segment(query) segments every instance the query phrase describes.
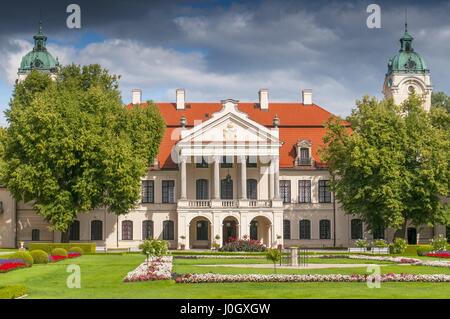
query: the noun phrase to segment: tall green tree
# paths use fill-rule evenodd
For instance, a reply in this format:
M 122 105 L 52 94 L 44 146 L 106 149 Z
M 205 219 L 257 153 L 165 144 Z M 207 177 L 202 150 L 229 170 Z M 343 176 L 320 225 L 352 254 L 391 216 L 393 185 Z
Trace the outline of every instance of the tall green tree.
M 433 92 L 431 102 L 432 108 L 441 108 L 445 110 L 450 113 L 450 96 L 449 96 L 443 92 Z
M 403 230 L 403 236 L 406 237 L 406 224 L 409 220 L 414 225 L 439 223 L 448 224 L 450 219 L 449 208 L 441 199 L 449 194 L 450 170 L 450 141 L 446 132 L 444 120 L 438 115 L 427 114 L 422 108 L 420 99 L 413 96 L 400 106 L 395 106 L 392 100 L 379 101 L 365 97 L 357 103 L 357 107 L 347 119 L 351 126 L 351 131 L 344 125 L 342 120 L 336 117 L 330 119 L 327 125 L 327 132 L 324 138 L 326 146 L 321 151 L 322 159 L 328 162 L 330 171 L 334 178 L 332 184 L 337 198 L 347 213 L 359 216 L 372 230 L 378 227 L 390 227 Z
M 110 74 L 98 65 L 79 66 L 71 65 L 61 68 L 56 81 L 52 81 L 45 73 L 31 72 L 26 80 L 16 85 L 9 108 L 6 112 L 6 118 L 9 124 L 4 133 L 0 135 L 2 154 L 1 181 L 16 199 L 31 203 L 38 214 L 44 217 L 50 224 L 52 229 L 63 233 L 62 241 L 68 241 L 68 229 L 77 215 L 99 208 L 106 208 L 110 213 L 125 214 L 136 205 L 140 195 L 140 180 L 157 154 L 164 130 L 164 122 L 156 107 L 151 104 L 145 109 L 134 107 L 128 108 L 123 106 L 119 92 L 118 77 Z

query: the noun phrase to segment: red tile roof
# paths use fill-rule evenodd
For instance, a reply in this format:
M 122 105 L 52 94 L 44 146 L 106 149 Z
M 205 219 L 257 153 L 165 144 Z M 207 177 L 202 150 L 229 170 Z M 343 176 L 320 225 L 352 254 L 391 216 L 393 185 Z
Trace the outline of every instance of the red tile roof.
M 312 144 L 312 156 L 315 161 L 320 163 L 320 159 L 318 153 L 319 148 L 323 143 L 322 139 L 325 133 L 324 123 L 333 115 L 317 105 L 304 105 L 301 103 L 269 103 L 269 110 L 261 110 L 258 103 L 238 103 L 238 108 L 240 111 L 248 114 L 249 118 L 267 127 L 273 127 L 273 118 L 277 115 L 280 120 L 279 130 L 280 134 L 279 138 L 283 144 L 280 150 L 280 168 L 291 168 L 295 166 L 294 163 L 296 155 L 295 145 L 300 140 L 309 140 Z M 180 117 L 185 116 L 187 120 L 187 126 L 193 126 L 195 121 L 205 121 L 210 118 L 213 113 L 220 111 L 222 108 L 222 103 L 186 103 L 186 109 L 177 111 L 175 103 L 157 103 L 156 104 L 166 123 L 167 127 L 160 148 L 158 159 L 161 168 L 166 169 L 177 168 L 177 166 L 171 159 L 171 152 L 178 139 L 172 137 L 179 137 Z

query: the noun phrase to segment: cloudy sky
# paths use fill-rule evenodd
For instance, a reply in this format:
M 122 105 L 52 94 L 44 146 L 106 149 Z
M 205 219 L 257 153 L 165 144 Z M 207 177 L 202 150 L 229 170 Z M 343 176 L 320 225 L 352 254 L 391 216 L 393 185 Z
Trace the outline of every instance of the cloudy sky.
M 380 97 L 388 59 L 397 53 L 404 28 L 405 12 L 407 7 L 409 31 L 414 37 L 414 48 L 424 56 L 430 68 L 435 89 L 450 94 L 450 65 L 448 61 L 450 49 L 450 1 L 298 1 L 148 1 L 128 0 L 108 1 L 78 0 L 32 1 L 16 0 L 1 3 L 0 15 L 0 124 L 6 125 L 2 112 L 7 108 L 21 57 L 32 48 L 32 36 L 37 32 L 38 20 L 42 17 L 45 33 L 49 36 L 48 50 L 64 64 L 74 63 L 81 64 L 99 63 L 113 73 L 122 75 L 121 86 L 123 101 L 130 102 L 132 88 L 142 88 L 144 98 L 159 101 L 173 101 L 176 88 L 186 88 L 187 101 L 217 101 L 228 97 L 245 101 L 256 101 L 259 88 L 268 88 L 270 101 L 300 101 L 300 89 L 313 88 L 313 98 L 316 103 L 337 114 L 348 115 L 355 104 L 355 100 L 366 94 Z M 365 11 L 371 2 L 381 6 L 381 29 L 369 29 L 365 23 L 369 14 Z M 68 29 L 66 8 L 72 2 L 81 6 L 81 29 Z

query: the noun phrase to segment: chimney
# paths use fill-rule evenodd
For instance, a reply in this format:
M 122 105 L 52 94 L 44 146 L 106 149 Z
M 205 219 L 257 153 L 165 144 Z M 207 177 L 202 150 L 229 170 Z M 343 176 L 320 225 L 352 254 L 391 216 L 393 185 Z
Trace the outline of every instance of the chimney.
M 313 104 L 312 99 L 312 90 L 310 89 L 304 89 L 302 92 L 302 101 L 304 105 L 311 105 Z
M 185 90 L 183 89 L 176 89 L 176 108 L 177 110 L 181 110 L 185 109 Z
M 261 110 L 268 110 L 269 106 L 268 91 L 267 89 L 261 89 L 259 92 L 259 102 Z
M 140 104 L 142 100 L 142 91 L 139 89 L 133 89 L 132 92 L 132 104 Z

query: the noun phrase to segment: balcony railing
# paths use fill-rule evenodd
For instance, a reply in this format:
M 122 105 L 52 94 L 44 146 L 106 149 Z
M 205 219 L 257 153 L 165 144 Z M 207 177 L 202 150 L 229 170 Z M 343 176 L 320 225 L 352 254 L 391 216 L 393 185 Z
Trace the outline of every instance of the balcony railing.
M 238 207 L 238 201 L 232 200 L 222 200 L 221 203 L 222 203 L 222 207 Z
M 218 207 L 227 208 L 231 207 L 235 208 L 240 207 L 246 207 L 255 208 L 260 207 L 265 208 L 271 207 L 271 200 L 241 200 L 243 201 L 237 200 L 222 200 L 214 201 L 214 205 L 212 200 L 187 200 L 187 204 L 189 208 L 203 208 Z
M 211 205 L 211 201 L 209 200 L 190 200 L 189 203 L 189 207 L 210 207 Z
M 269 200 L 250 200 L 249 203 L 249 207 L 270 207 L 271 205 Z

